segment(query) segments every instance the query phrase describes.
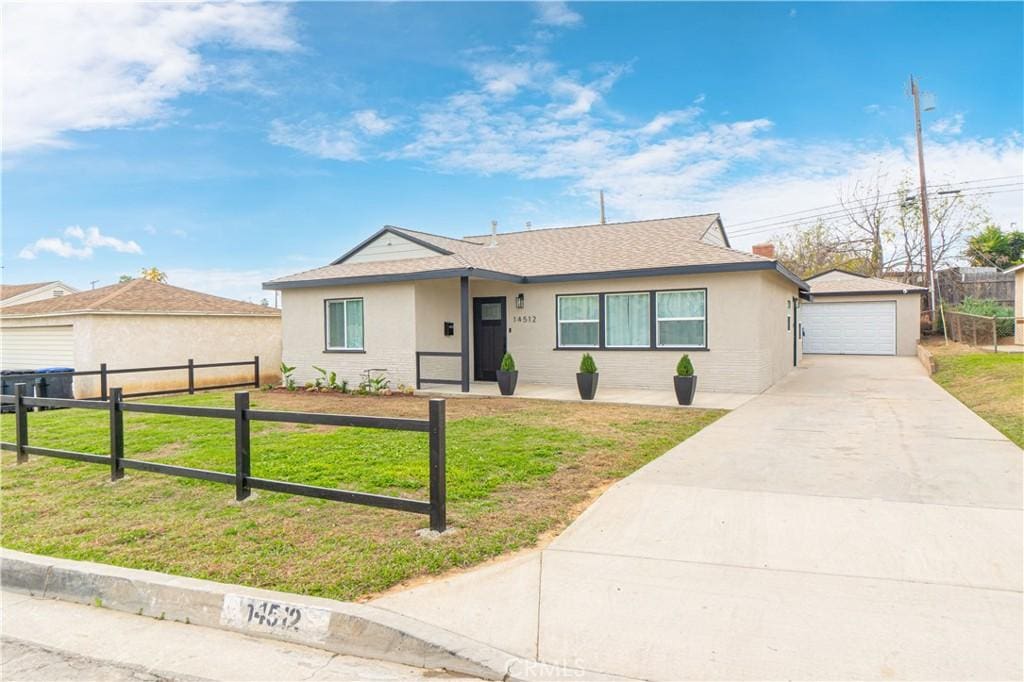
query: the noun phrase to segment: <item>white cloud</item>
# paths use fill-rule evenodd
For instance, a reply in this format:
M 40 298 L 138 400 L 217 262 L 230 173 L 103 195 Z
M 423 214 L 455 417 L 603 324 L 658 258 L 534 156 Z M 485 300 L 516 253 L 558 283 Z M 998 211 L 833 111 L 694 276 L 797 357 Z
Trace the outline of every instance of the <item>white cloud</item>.
M 396 124 L 394 120 L 381 117 L 375 110 L 362 110 L 354 113 L 352 117 L 354 123 L 365 133 L 371 135 L 380 135 L 385 134 L 393 130 Z
M 97 4 L 55 3 L 17 3 L 5 5 L 2 36 L 4 45 L 3 147 L 8 152 L 37 147 L 68 145 L 63 133 L 117 127 L 153 121 L 167 115 L 170 102 L 184 92 L 202 90 L 210 80 L 217 80 L 215 70 L 204 62 L 198 50 L 203 44 L 216 43 L 230 48 L 278 51 L 293 50 L 288 5 L 236 3 L 190 4 L 105 3 Z M 245 69 L 236 62 L 232 69 Z
M 693 121 L 701 112 L 700 107 L 691 107 L 686 109 L 671 111 L 660 113 L 638 131 L 642 135 L 652 136 L 660 134 L 679 124 Z
M 36 258 L 41 253 L 51 253 L 63 258 L 87 259 L 92 257 L 96 249 L 108 248 L 120 253 L 141 254 L 142 250 L 137 242 L 129 240 L 123 240 L 102 234 L 97 227 L 91 227 L 84 229 L 79 226 L 70 226 L 64 230 L 63 236 L 68 240 L 58 237 L 51 237 L 41 238 L 23 248 L 19 253 L 19 258 L 31 260 Z
M 583 19 L 581 15 L 570 8 L 566 2 L 550 1 L 542 1 L 535 4 L 538 15 L 536 19 L 536 23 L 549 26 L 564 27 L 574 27 L 580 25 Z
M 344 124 L 325 124 L 310 122 L 291 124 L 276 119 L 272 122 L 269 137 L 271 143 L 292 148 L 319 158 L 343 161 L 361 160 L 360 145 L 355 133 Z
M 964 115 L 961 113 L 957 113 L 952 116 L 939 119 L 928 128 L 931 132 L 938 135 L 959 135 L 962 131 L 964 123 Z

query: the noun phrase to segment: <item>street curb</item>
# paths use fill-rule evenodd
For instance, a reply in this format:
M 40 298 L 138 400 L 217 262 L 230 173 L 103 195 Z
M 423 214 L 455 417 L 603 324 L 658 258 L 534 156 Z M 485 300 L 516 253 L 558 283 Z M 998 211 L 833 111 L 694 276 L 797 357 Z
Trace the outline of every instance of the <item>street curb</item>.
M 341 654 L 389 661 L 422 668 L 441 669 L 491 680 L 535 680 L 538 672 L 543 677 L 594 679 L 594 673 L 538 664 L 430 624 L 373 606 L 253 588 L 89 562 L 59 559 L 0 548 L 0 578 L 4 590 L 102 607 L 130 613 L 293 642 Z M 324 616 L 324 629 L 318 634 L 277 630 L 256 625 L 244 626 L 226 619 L 225 596 L 263 600 L 307 610 Z

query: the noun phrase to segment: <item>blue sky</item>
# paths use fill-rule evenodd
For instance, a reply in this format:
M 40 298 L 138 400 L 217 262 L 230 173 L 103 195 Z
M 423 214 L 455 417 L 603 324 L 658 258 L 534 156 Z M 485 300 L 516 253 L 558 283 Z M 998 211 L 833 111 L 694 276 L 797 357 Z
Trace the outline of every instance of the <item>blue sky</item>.
M 750 221 L 835 203 L 840 188 L 880 173 L 891 186 L 914 168 L 911 102 L 904 91 L 911 72 L 937 97 L 937 110 L 924 114 L 930 179 L 939 184 L 1019 176 L 1023 169 L 1022 3 L 569 3 L 343 3 L 248 5 L 7 5 L 4 14 L 5 64 L 2 273 L 7 283 L 59 278 L 83 289 L 153 265 L 167 271 L 173 284 L 259 301 L 261 280 L 322 265 L 386 223 L 458 236 L 485 231 L 493 218 L 505 229 L 596 222 L 598 189 L 606 191 L 609 221 L 719 211 L 742 249 L 774 232 L 751 232 Z M 1012 188 L 983 198 L 997 223 L 1021 222 L 1021 191 Z

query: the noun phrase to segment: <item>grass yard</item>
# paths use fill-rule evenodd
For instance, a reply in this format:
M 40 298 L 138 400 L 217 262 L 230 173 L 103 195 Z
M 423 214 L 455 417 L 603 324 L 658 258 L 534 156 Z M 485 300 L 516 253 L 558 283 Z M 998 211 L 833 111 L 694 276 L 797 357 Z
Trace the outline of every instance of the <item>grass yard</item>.
M 935 343 L 927 346 L 935 355 L 937 370 L 933 377 L 935 381 L 1019 446 L 1024 448 L 1024 354 L 998 353 L 979 353 L 969 347 L 958 344 L 942 345 Z
M 2 545 L 11 549 L 347 600 L 358 599 L 416 577 L 464 567 L 537 543 L 541 536 L 566 526 L 601 486 L 625 476 L 720 417 L 723 411 L 571 403 L 491 398 L 461 398 L 448 400 L 448 518 L 458 532 L 434 541 L 419 539 L 414 531 L 427 526 L 426 516 L 258 491 L 242 504 L 234 502 L 234 487 L 129 470 L 122 482 L 109 483 L 109 467 L 33 456 L 27 464 L 16 466 L 14 453 L 2 454 Z M 426 433 L 254 422 L 252 426 L 252 475 L 367 492 L 427 499 L 428 459 Z M 125 417 L 125 457 L 230 472 L 234 472 L 233 421 L 126 412 Z M 253 392 L 252 408 L 426 418 L 427 400 L 419 397 L 365 397 L 277 392 Z M 57 410 L 29 414 L 30 444 L 100 454 L 108 452 L 108 414 L 94 410 Z M 175 404 L 231 406 L 232 393 L 222 392 L 148 400 Z M 0 418 L 4 441 L 14 441 L 12 414 Z

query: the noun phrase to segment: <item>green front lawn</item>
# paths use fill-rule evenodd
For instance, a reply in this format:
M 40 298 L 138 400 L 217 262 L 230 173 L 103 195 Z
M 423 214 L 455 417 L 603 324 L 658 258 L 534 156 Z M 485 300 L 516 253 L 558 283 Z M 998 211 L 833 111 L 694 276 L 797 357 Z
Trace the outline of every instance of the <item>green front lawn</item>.
M 936 353 L 937 370 L 934 376 L 935 381 L 1019 446 L 1024 448 L 1024 354 L 967 352 L 963 353 Z
M 420 539 L 414 532 L 428 524 L 424 516 L 259 491 L 241 505 L 234 501 L 234 487 L 129 470 L 124 480 L 111 484 L 108 467 L 33 456 L 27 464 L 16 465 L 13 453 L 3 452 L 0 509 L 3 516 L 2 545 L 12 549 L 342 599 L 364 597 L 418 576 L 469 566 L 506 552 L 533 545 L 544 535 L 567 525 L 602 485 L 628 474 L 720 417 L 725 412 L 508 399 L 461 398 L 448 401 L 448 523 L 459 531 L 435 541 Z M 427 500 L 427 434 L 257 422 L 252 425 L 252 467 L 254 476 Z M 125 457 L 230 472 L 234 472 L 233 421 L 126 412 Z M 419 397 L 363 397 L 280 392 L 252 393 L 252 407 L 257 408 L 426 418 L 427 401 Z M 106 455 L 109 444 L 106 412 L 74 409 L 29 413 L 30 444 Z M 148 400 L 176 404 L 230 406 L 230 392 Z M 13 441 L 13 417 L 7 413 L 0 420 L 3 441 Z

